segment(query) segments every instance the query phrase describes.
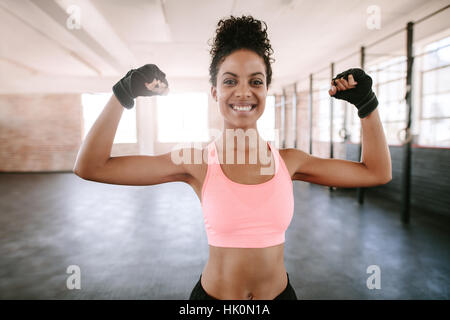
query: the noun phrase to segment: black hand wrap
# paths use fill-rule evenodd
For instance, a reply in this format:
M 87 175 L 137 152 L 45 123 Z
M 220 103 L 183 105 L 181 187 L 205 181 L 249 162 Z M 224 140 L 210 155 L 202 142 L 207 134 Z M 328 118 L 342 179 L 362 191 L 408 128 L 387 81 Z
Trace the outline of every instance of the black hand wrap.
M 343 78 L 348 81 L 348 75 L 352 74 L 354 79 L 357 83 L 356 87 L 354 88 L 341 91 L 337 91 L 333 97 L 347 101 L 352 104 L 355 105 L 358 110 L 358 115 L 361 119 L 367 116 L 378 106 L 378 102 L 377 98 L 375 94 L 372 90 L 372 80 L 370 76 L 365 73 L 362 69 L 358 68 L 352 68 L 337 75 L 333 80 L 340 78 Z
M 151 83 L 154 79 L 159 80 L 168 86 L 165 73 L 160 70 L 155 64 L 147 64 L 137 69 L 132 69 L 119 81 L 112 88 L 113 92 L 124 108 L 131 109 L 134 105 L 134 98 L 141 96 L 151 96 L 159 94 L 150 90 L 145 85 L 146 82 Z

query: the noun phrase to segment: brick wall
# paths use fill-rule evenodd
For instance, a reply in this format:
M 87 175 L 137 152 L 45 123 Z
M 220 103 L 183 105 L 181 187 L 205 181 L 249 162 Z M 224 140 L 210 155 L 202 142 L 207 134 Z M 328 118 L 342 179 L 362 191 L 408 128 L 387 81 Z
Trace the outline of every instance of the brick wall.
M 73 166 L 81 141 L 81 123 L 82 111 L 80 94 L 18 94 L 16 95 L 0 95 L 0 171 L 7 172 L 59 171 L 72 170 Z
M 81 94 L 13 94 L 9 95 L 0 95 L 0 172 L 33 172 L 72 171 L 81 143 L 83 128 Z M 139 154 L 138 144 L 113 144 L 111 155 L 124 155 Z

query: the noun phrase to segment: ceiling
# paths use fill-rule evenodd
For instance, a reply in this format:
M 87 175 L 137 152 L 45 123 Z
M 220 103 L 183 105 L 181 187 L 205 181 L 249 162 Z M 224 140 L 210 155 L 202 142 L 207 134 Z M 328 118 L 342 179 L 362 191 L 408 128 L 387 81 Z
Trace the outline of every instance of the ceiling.
M 180 90 L 209 89 L 208 70 L 210 61 L 208 41 L 213 37 L 218 20 L 231 15 L 237 16 L 248 14 L 267 23 L 269 37 L 274 50 L 273 79 L 273 91 L 279 91 L 284 86 L 317 70 L 371 42 L 405 26 L 408 21 L 416 19 L 447 5 L 449 1 L 401 0 L 342 0 L 338 1 L 288 0 L 262 1 L 258 0 L 58 0 L 0 0 L 0 69 L 0 93 L 33 92 L 74 92 L 110 90 L 111 85 L 130 69 L 149 63 L 157 64 L 166 74 L 171 88 Z M 381 10 L 381 29 L 369 30 L 366 25 L 368 17 L 367 8 L 376 4 Z M 439 17 L 439 26 L 450 27 L 449 9 Z

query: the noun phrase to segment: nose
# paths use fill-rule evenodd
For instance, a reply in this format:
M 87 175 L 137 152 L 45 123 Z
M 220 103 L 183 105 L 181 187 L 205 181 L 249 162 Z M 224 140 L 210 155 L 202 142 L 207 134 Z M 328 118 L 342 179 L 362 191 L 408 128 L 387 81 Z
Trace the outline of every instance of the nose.
M 244 83 L 245 84 L 239 84 L 236 89 L 235 94 L 237 98 L 244 96 L 246 97 L 250 97 L 251 95 L 251 91 L 248 84 Z

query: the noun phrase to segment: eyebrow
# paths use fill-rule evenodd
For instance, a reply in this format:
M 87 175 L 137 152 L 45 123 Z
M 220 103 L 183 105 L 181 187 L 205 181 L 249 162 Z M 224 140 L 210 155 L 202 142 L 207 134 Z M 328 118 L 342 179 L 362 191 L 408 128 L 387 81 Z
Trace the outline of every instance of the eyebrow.
M 237 77 L 237 75 L 231 72 L 225 72 L 221 75 L 224 76 L 225 74 L 229 74 L 235 77 Z M 260 72 L 256 72 L 249 75 L 250 76 L 254 76 L 258 74 L 262 75 L 263 77 L 264 75 L 264 74 Z

